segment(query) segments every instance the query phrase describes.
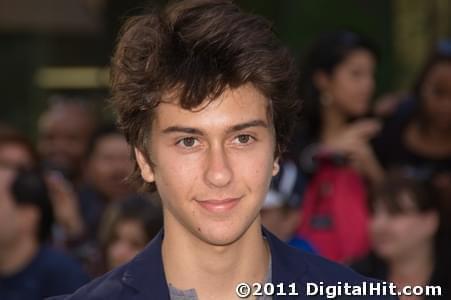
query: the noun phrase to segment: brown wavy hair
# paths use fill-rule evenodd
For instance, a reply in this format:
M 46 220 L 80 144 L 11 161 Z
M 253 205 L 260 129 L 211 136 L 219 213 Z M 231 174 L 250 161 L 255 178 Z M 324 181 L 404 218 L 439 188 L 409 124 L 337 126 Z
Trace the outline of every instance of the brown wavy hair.
M 297 75 L 296 67 L 291 53 L 276 37 L 269 22 L 262 17 L 245 13 L 231 1 L 223 0 L 188 0 L 172 2 L 161 10 L 152 8 L 142 15 L 129 18 L 122 27 L 112 62 L 111 74 L 112 86 L 112 103 L 117 115 L 118 124 L 131 146 L 136 148 L 146 155 L 150 164 L 148 145 L 154 110 L 160 103 L 163 95 L 176 90 L 179 104 L 183 109 L 194 109 L 205 101 L 212 101 L 224 92 L 225 88 L 235 88 L 250 83 L 268 98 L 270 115 L 276 132 L 276 157 L 284 151 L 289 140 L 299 107 L 296 85 Z M 142 181 L 134 153 L 135 167 L 129 179 L 149 187 Z M 152 183 L 149 188 L 155 189 Z

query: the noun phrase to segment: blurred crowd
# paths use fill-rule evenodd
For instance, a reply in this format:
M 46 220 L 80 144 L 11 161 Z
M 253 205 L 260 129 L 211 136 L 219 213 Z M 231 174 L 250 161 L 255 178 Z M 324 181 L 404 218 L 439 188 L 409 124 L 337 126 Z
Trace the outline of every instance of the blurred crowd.
M 375 84 L 374 73 L 379 60 L 378 48 L 364 37 L 352 32 L 341 31 L 322 35 L 304 55 L 300 68 L 301 76 L 299 85 L 304 107 L 291 148 L 282 160 L 282 169 L 273 182 L 262 209 L 263 224 L 293 245 L 348 265 L 365 275 L 393 282 L 399 287 L 418 285 L 441 285 L 445 299 L 450 299 L 451 269 L 451 222 L 451 42 L 443 41 L 432 50 L 410 90 L 390 92 L 372 101 Z
M 399 287 L 407 285 L 440 285 L 444 291 L 449 290 L 451 282 L 451 111 L 451 42 L 443 41 L 434 48 L 410 90 L 387 92 L 384 96 L 374 100 L 375 80 L 374 76 L 379 60 L 378 48 L 370 41 L 354 32 L 338 31 L 322 35 L 303 54 L 299 68 L 300 72 L 299 92 L 303 101 L 303 108 L 290 148 L 281 158 L 281 170 L 274 180 L 263 204 L 261 215 L 263 224 L 280 238 L 293 246 L 348 265 L 365 275 L 395 282 Z M 72 292 L 87 281 L 130 260 L 157 234 L 163 223 L 162 210 L 157 193 L 150 194 L 131 185 L 126 179 L 132 171 L 131 150 L 124 137 L 114 124 L 99 124 L 99 115 L 87 99 L 60 94 L 50 98 L 36 125 L 38 133 L 35 143 L 28 136 L 7 124 L 0 124 L 0 299 L 35 299 Z

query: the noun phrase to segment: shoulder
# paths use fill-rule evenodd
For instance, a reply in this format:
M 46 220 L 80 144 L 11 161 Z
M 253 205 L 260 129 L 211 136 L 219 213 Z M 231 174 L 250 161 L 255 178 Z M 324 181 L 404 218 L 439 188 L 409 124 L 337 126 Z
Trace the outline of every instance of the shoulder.
M 71 295 L 62 296 L 50 299 L 53 300 L 107 300 L 132 299 L 168 299 L 169 295 L 168 288 L 164 273 L 161 254 L 161 247 L 163 232 L 161 231 L 138 255 L 129 262 L 109 272 L 87 284 L 79 289 Z
M 110 300 L 119 299 L 118 296 L 123 294 L 126 287 L 123 284 L 121 279 L 122 279 L 125 273 L 125 265 L 105 274 L 93 280 L 87 284 L 83 286 L 77 290 L 72 294 L 68 295 L 63 295 L 55 297 L 49 298 L 47 300 L 105 300 Z
M 42 246 L 33 265 L 35 276 L 39 276 L 41 292 L 44 295 L 57 295 L 72 292 L 84 284 L 88 282 L 89 278 L 80 265 L 76 261 L 65 254 L 64 253 L 47 246 Z
M 63 252 L 59 250 L 53 248 L 49 246 L 43 246 L 40 250 L 39 257 L 40 263 L 46 265 L 46 266 L 57 267 L 62 265 L 70 267 L 74 267 L 76 268 L 79 266 L 77 262 L 72 258 Z
M 44 246 L 41 250 L 39 256 L 39 266 L 52 274 L 59 275 L 63 275 L 61 279 L 69 277 L 77 276 L 82 277 L 86 279 L 88 278 L 81 266 L 76 260 L 62 252 L 58 250 L 54 249 L 50 247 Z

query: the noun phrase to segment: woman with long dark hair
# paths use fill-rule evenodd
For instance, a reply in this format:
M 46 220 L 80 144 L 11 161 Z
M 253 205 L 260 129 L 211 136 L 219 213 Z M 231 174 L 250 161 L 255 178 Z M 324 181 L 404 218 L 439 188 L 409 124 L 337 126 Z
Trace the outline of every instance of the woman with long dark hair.
M 382 131 L 375 141 L 375 151 L 381 163 L 387 168 L 402 168 L 411 175 L 424 180 L 432 180 L 441 190 L 443 197 L 449 198 L 451 194 L 451 42 L 443 41 L 431 55 L 425 64 L 416 81 L 408 98 L 400 104 L 398 110 L 386 123 Z
M 301 71 L 300 90 L 304 105 L 299 131 L 293 148 L 293 152 L 301 162 L 301 167 L 307 174 L 314 172 L 312 157 L 319 152 L 325 152 L 337 154 L 350 161 L 363 176 L 371 181 L 378 181 L 382 176 L 382 170 L 377 161 L 369 144 L 369 140 L 373 137 L 380 128 L 380 124 L 374 119 L 366 118 L 370 110 L 370 100 L 375 86 L 374 73 L 378 57 L 377 51 L 371 42 L 364 37 L 350 31 L 339 31 L 322 36 L 312 47 L 303 60 Z

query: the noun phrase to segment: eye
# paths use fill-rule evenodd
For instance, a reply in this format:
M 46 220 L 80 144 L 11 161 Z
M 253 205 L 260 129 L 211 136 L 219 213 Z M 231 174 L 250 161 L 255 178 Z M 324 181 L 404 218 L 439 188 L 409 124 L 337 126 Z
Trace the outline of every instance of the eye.
M 187 138 L 183 138 L 177 142 L 177 145 L 181 145 L 182 147 L 189 148 L 194 147 L 196 145 L 197 139 L 193 137 L 185 137 Z
M 239 144 L 248 144 L 255 140 L 251 135 L 245 134 L 240 134 L 242 135 L 238 135 L 233 141 Z

